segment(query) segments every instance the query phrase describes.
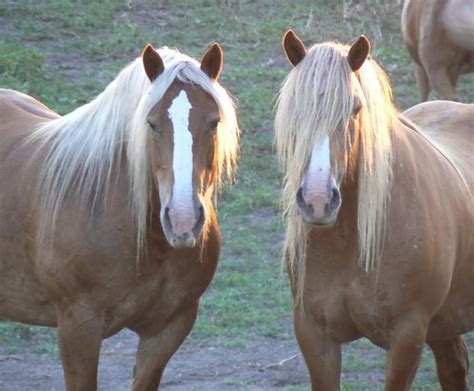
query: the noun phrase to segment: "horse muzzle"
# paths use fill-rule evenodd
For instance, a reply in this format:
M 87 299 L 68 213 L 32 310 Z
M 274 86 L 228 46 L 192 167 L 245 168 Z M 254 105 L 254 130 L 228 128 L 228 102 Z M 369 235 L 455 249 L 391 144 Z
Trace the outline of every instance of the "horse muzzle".
M 297 192 L 296 197 L 296 202 L 302 218 L 307 223 L 319 227 L 325 227 L 332 226 L 336 221 L 341 204 L 341 197 L 340 192 L 337 187 L 333 187 L 328 191 L 315 194 L 308 194 L 304 187 L 300 187 Z
M 203 206 L 200 204 L 192 208 L 192 211 L 186 210 L 182 210 L 178 207 L 165 207 L 161 217 L 161 221 L 164 233 L 167 240 L 170 245 L 175 248 L 190 248 L 195 247 L 203 229 L 205 220 L 205 212 Z

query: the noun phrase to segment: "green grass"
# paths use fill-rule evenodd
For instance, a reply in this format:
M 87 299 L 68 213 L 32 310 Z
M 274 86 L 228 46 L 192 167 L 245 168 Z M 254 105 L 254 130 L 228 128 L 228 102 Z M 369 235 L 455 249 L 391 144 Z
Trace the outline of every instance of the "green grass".
M 27 345 L 32 347 L 31 351 L 38 354 L 47 353 L 57 353 L 58 351 L 56 340 L 56 329 L 32 326 L 18 323 L 0 321 L 0 344 L 1 350 L 0 352 L 8 354 L 15 354 L 22 351 L 25 346 Z
M 241 160 L 235 186 L 225 186 L 218 205 L 219 217 L 222 226 L 224 249 L 215 279 L 203 299 L 198 319 L 190 338 L 200 342 L 215 338 L 212 342 L 236 346 L 245 346 L 245 341 L 266 336 L 284 339 L 292 338 L 291 301 L 287 279 L 280 274 L 281 247 L 285 225 L 278 217 L 278 203 L 281 178 L 273 151 L 272 126 L 275 95 L 290 68 L 281 50 L 280 39 L 287 28 L 294 28 L 308 45 L 327 40 L 353 41 L 362 33 L 368 35 L 373 45 L 372 55 L 391 77 L 395 96 L 399 106 L 404 109 L 416 103 L 418 94 L 407 51 L 401 42 L 399 22 L 401 4 L 371 0 L 359 1 L 248 1 L 242 0 L 239 13 L 231 7 L 217 7 L 215 1 L 191 1 L 155 2 L 147 6 L 131 1 L 131 9 L 121 0 L 98 2 L 32 1 L 0 3 L 0 86 L 19 90 L 35 96 L 60 113 L 65 113 L 87 102 L 106 87 L 121 68 L 138 55 L 148 41 L 156 46 L 169 45 L 198 58 L 213 41 L 220 42 L 225 52 L 225 66 L 221 83 L 236 97 L 241 131 Z M 28 343 L 36 351 L 55 351 L 54 330 L 0 322 L 0 345 L 5 352 L 16 352 Z M 370 359 L 356 352 L 353 357 L 344 357 L 344 370 L 352 374 L 383 368 L 383 359 Z M 434 363 L 427 349 L 417 377 L 416 390 L 428 389 L 436 384 Z M 464 101 L 474 101 L 474 76 L 468 75 L 461 78 L 459 90 Z M 369 390 L 368 379 L 362 378 L 354 383 L 342 385 L 344 390 Z M 356 344 L 362 352 L 368 348 L 368 341 L 361 341 Z M 308 387 L 292 386 L 284 390 L 300 390 Z M 468 340 L 472 350 L 474 343 L 471 335 Z M 353 4 L 346 10 L 343 3 Z

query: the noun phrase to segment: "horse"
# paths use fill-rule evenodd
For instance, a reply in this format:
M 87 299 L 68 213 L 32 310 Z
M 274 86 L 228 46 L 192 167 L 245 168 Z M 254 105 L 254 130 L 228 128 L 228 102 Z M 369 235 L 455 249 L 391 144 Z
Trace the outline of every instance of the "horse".
M 30 96 L 11 90 L 0 90 L 0 318 L 36 325 L 57 327 L 60 352 L 67 390 L 96 390 L 101 341 L 124 328 L 134 331 L 139 337 L 132 390 L 157 390 L 166 364 L 190 332 L 196 319 L 200 298 L 213 278 L 219 257 L 221 237 L 214 202 L 223 180 L 232 179 L 238 156 L 239 131 L 233 100 L 219 82 L 223 61 L 223 51 L 216 42 L 204 54 L 200 62 L 176 50 L 165 47 L 158 49 L 149 44 L 95 99 L 62 117 Z
M 455 90 L 458 79 L 461 74 L 474 72 L 474 3 L 470 0 L 430 0 L 426 1 L 410 0 L 405 0 L 401 18 L 402 38 L 413 60 L 413 65 L 419 89 L 420 102 L 428 101 L 430 86 L 444 99 L 458 101 L 459 97 Z
M 473 166 L 471 158 L 473 147 L 472 122 L 474 106 L 448 101 L 424 103 L 401 114 L 395 107 L 388 78 L 380 66 L 369 57 L 370 41 L 362 35 L 350 46 L 332 42 L 315 45 L 308 50 L 296 34 L 290 29 L 283 37 L 283 50 L 293 67 L 282 85 L 276 102 L 275 129 L 276 150 L 284 171 L 282 202 L 288 220 L 283 259 L 291 282 L 295 334 L 310 374 L 312 390 L 339 390 L 341 369 L 341 344 L 364 337 L 386 350 L 385 373 L 385 391 L 410 390 L 426 341 L 435 354 L 439 379 L 444 390 L 467 390 L 468 354 L 461 335 L 474 328 L 474 237 Z

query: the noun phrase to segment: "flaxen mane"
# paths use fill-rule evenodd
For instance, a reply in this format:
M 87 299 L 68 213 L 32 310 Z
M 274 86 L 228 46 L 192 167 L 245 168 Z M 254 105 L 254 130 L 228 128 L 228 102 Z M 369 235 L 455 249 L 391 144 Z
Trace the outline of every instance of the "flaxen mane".
M 148 112 L 161 98 L 175 79 L 200 86 L 214 98 L 219 108 L 222 120 L 218 126 L 217 167 L 217 187 L 225 174 L 232 179 L 237 157 L 239 132 L 233 102 L 224 89 L 216 82 L 210 80 L 200 68 L 197 61 L 177 51 L 165 47 L 158 50 L 166 69 L 152 84 L 146 77 L 141 56 L 127 66 L 107 88 L 91 102 L 60 118 L 46 122 L 28 138 L 29 143 L 39 143 L 38 151 L 46 150 L 46 156 L 41 168 L 38 180 L 38 192 L 43 218 L 39 232 L 41 238 L 47 226 L 54 226 L 59 211 L 69 190 L 77 192 L 80 202 L 89 203 L 92 212 L 95 202 L 105 199 L 108 191 L 113 190 L 111 183 L 112 172 L 125 157 L 127 162 L 130 187 L 130 202 L 137 228 L 137 237 L 139 248 L 143 245 L 149 211 L 149 200 L 152 182 L 149 171 L 148 140 L 149 131 L 146 119 Z
M 297 281 L 297 298 L 301 301 L 305 269 L 305 256 L 308 227 L 298 215 L 295 195 L 301 183 L 314 144 L 336 132 L 345 132 L 345 139 L 350 140 L 349 123 L 356 104 L 362 105 L 358 123 L 360 148 L 359 153 L 358 225 L 359 265 L 368 272 L 376 266 L 382 249 L 385 226 L 386 206 L 388 201 L 392 172 L 392 124 L 398 114 L 393 104 L 391 90 L 387 77 L 381 68 L 372 60 L 367 60 L 356 74 L 352 71 L 346 59 L 350 47 L 335 43 L 327 43 L 313 46 L 302 60 L 288 75 L 281 89 L 277 102 L 275 124 L 277 152 L 285 172 L 284 180 L 283 199 L 284 212 L 288 215 L 288 225 L 284 251 L 287 264 L 296 275 Z M 346 169 L 351 161 L 351 151 L 348 142 L 345 148 Z

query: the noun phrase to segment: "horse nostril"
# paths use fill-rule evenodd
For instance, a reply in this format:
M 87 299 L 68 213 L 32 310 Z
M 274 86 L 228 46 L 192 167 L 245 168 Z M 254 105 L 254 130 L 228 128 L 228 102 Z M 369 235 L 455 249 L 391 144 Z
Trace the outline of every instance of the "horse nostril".
M 333 188 L 331 194 L 330 207 L 332 211 L 340 206 L 341 199 L 339 190 L 337 188 Z
M 303 191 L 302 187 L 300 187 L 297 192 L 296 197 L 297 205 L 301 208 L 302 208 L 306 207 L 306 203 L 303 196 Z
M 200 205 L 197 210 L 197 217 L 195 226 L 193 230 L 193 231 L 195 234 L 200 231 L 204 224 L 205 218 L 205 213 L 204 209 L 202 205 Z
M 164 215 L 163 228 L 167 229 L 168 230 L 172 230 L 172 226 L 170 217 L 169 215 L 170 209 L 169 207 L 165 207 L 164 210 Z

